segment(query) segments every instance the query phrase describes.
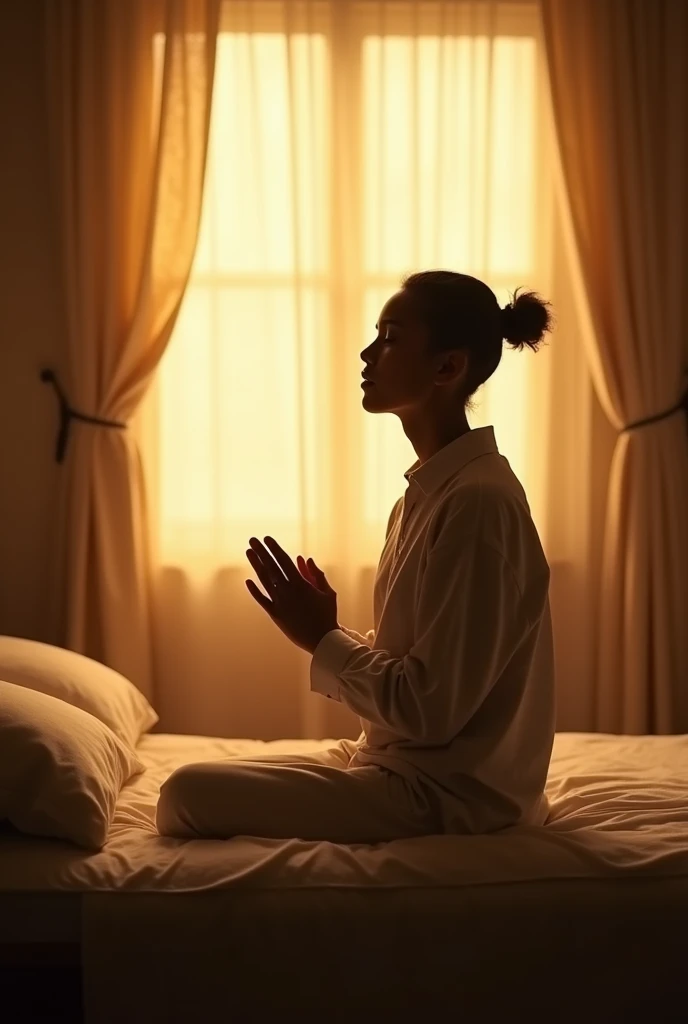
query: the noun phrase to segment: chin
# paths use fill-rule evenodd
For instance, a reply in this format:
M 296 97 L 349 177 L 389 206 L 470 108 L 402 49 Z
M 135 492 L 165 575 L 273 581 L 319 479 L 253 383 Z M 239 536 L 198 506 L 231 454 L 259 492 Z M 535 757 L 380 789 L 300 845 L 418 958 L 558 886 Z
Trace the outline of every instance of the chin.
M 373 394 L 375 389 L 371 389 L 370 391 L 362 393 L 362 405 L 364 408 L 368 408 L 372 411 L 379 411 L 379 404 L 376 400 L 376 396 Z

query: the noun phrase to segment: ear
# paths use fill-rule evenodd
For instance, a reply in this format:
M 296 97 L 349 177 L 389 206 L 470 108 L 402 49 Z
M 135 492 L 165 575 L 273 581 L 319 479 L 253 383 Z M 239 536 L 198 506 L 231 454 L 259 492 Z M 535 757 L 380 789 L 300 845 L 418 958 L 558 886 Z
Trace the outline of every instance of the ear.
M 469 358 L 467 350 L 463 349 L 455 349 L 442 353 L 441 360 L 438 364 L 436 372 L 436 382 L 442 386 L 462 381 L 466 376 L 468 369 L 468 362 Z

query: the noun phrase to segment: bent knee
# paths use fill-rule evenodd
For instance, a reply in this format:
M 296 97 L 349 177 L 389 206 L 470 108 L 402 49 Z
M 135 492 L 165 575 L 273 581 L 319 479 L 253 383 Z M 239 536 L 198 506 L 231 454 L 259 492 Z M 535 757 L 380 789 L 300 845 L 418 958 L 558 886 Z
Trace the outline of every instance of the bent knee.
M 156 810 L 156 826 L 159 834 L 175 837 L 190 837 L 198 835 L 192 823 L 191 811 L 194 805 L 193 793 L 196 787 L 199 766 L 191 764 L 176 769 L 162 784 Z

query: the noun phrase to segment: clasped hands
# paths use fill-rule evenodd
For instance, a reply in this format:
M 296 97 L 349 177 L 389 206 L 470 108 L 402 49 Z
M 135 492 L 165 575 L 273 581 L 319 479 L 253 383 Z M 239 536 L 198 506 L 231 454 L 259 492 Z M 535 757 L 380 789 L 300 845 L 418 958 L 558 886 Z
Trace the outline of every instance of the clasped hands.
M 256 537 L 249 538 L 251 548 L 246 551 L 248 559 L 269 597 L 265 596 L 251 579 L 245 581 L 249 591 L 289 640 L 304 650 L 312 654 L 326 633 L 339 627 L 337 620 L 337 595 L 326 579 L 325 575 L 310 558 L 306 561 L 299 554 L 296 564 L 274 539 L 267 535 L 264 546 Z

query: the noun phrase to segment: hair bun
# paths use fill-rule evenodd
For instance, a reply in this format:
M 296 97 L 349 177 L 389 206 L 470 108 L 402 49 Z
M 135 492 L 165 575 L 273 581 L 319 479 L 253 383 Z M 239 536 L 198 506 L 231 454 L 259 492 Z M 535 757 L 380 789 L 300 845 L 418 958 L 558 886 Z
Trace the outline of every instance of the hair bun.
M 518 288 L 513 297 L 513 302 L 501 309 L 501 324 L 502 336 L 509 345 L 520 350 L 526 345 L 535 351 L 542 342 L 546 332 L 551 330 L 552 320 L 549 303 L 543 300 L 534 292 L 519 293 Z

